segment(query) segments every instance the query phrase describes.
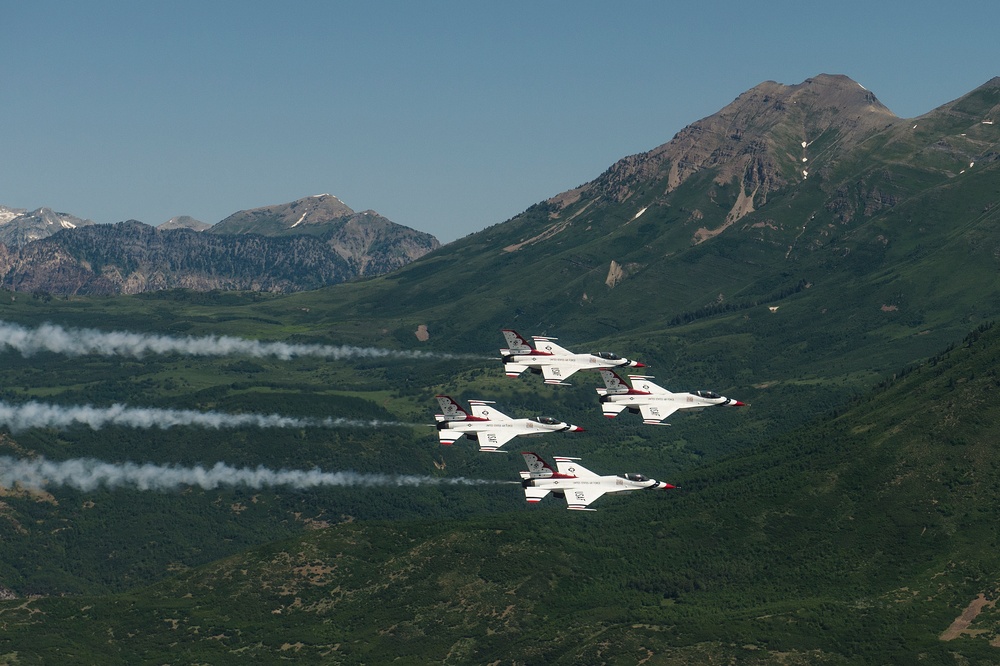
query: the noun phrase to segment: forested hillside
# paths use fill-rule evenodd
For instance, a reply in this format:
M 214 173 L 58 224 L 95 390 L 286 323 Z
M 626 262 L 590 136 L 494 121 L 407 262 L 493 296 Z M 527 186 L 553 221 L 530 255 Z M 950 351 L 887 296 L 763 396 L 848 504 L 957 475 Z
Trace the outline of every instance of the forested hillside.
M 735 659 L 739 663 L 907 663 L 918 657 L 935 664 L 959 655 L 973 664 L 993 661 L 1000 618 L 991 607 L 973 603 L 980 594 L 995 599 L 997 456 L 993 440 L 1000 416 L 996 403 L 1000 334 L 985 326 L 969 335 L 961 345 L 894 379 L 839 414 L 672 479 L 682 487 L 672 492 L 608 498 L 596 514 L 567 514 L 556 500 L 525 510 L 459 521 L 354 522 L 256 549 L 180 575 L 158 586 L 111 598 L 43 599 L 7 602 L 5 647 L 27 657 L 58 654 L 72 663 L 175 659 L 232 664 L 250 654 L 265 660 L 286 656 L 315 663 L 422 662 L 468 663 L 498 659 L 519 662 L 685 663 Z M 965 610 L 973 623 L 948 630 Z M 448 501 L 468 501 L 464 492 Z

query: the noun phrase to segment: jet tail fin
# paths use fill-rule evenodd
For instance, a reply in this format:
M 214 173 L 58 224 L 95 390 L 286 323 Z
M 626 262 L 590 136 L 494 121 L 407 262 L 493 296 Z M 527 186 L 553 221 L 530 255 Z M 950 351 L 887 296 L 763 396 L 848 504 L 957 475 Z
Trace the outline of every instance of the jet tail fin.
M 441 420 L 446 421 L 460 421 L 468 419 L 469 415 L 454 399 L 449 396 L 443 395 L 436 396 L 442 411 Z
M 500 351 L 512 354 L 530 354 L 533 350 L 525 338 L 516 331 L 512 329 L 501 329 L 507 344 L 507 349 Z
M 602 395 L 615 394 L 625 394 L 629 392 L 629 385 L 618 374 L 611 370 L 607 369 L 600 369 L 599 372 L 605 384 L 606 389 L 597 389 Z
M 555 474 L 555 470 L 537 454 L 532 452 L 521 452 L 529 472 L 521 472 L 522 478 L 546 478 L 551 477 Z

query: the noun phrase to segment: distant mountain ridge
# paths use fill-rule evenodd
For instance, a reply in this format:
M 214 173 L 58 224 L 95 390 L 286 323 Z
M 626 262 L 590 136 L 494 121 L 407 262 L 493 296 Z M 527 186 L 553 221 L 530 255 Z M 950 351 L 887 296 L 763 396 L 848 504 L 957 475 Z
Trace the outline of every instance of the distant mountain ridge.
M 290 233 L 322 233 L 325 226 L 331 222 L 352 216 L 356 213 L 337 197 L 329 194 L 320 194 L 296 200 L 292 202 L 239 211 L 222 220 L 211 228 L 211 233 L 224 234 L 256 233 L 268 236 L 275 236 Z
M 155 229 L 135 220 L 111 225 L 101 225 L 43 208 L 31 213 L 14 209 L 0 208 L 0 286 L 11 290 L 57 294 L 131 294 L 170 288 L 273 291 L 286 292 L 314 289 L 363 276 L 377 275 L 392 271 L 440 246 L 435 237 L 394 223 L 372 211 L 357 213 L 331 195 L 320 195 L 281 205 L 237 212 L 213 228 L 186 215 L 173 218 Z
M 14 252 L 0 250 L 0 285 L 13 291 L 100 295 L 131 294 L 174 288 L 199 290 L 301 291 L 338 283 L 354 277 L 348 263 L 317 239 L 307 236 L 271 238 L 250 234 L 235 238 L 195 232 L 189 229 L 160 230 L 134 220 L 110 225 L 92 225 L 69 233 L 63 232 L 29 244 Z
M 39 239 L 47 237 L 58 231 L 93 225 L 94 221 L 82 219 L 66 213 L 56 212 L 49 208 L 42 207 L 30 212 L 22 209 L 12 209 L 0 205 L 0 243 L 9 247 L 19 247 Z
M 155 227 L 160 230 L 179 229 L 190 229 L 194 231 L 204 231 L 212 227 L 211 225 L 200 221 L 187 215 L 176 216 L 165 222 Z
M 440 243 L 431 235 L 396 224 L 371 209 L 357 213 L 335 196 L 328 194 L 319 194 L 283 204 L 252 209 L 237 212 L 207 230 L 208 233 L 223 235 L 254 233 L 272 237 L 308 234 L 321 238 L 361 276 L 384 274 L 401 267 L 439 247 Z

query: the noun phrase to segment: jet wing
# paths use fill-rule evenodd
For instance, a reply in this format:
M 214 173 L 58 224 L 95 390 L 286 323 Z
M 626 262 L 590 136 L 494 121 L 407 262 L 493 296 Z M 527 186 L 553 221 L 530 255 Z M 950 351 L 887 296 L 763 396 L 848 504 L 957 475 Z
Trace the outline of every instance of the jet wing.
M 649 393 L 664 394 L 671 394 L 671 392 L 664 388 L 650 381 L 651 377 L 639 375 L 629 375 L 633 388 L 642 391 Z
M 470 406 L 474 416 L 494 421 L 507 420 L 512 420 L 509 416 L 492 406 L 494 402 L 490 401 L 469 400 Z
M 661 424 L 662 421 L 678 410 L 677 407 L 644 404 L 639 408 L 645 424 Z
M 539 351 L 547 354 L 569 356 L 574 353 L 560 346 L 554 342 L 555 338 L 547 338 L 539 336 L 533 336 L 533 340 L 535 344 L 535 349 Z
M 558 456 L 554 458 L 559 473 L 576 477 L 596 477 L 600 476 L 582 466 L 578 461 L 581 458 Z
M 546 384 L 561 384 L 566 379 L 576 372 L 578 369 L 568 365 L 557 365 L 542 365 L 541 368 L 544 380 Z
M 593 511 L 597 510 L 589 508 L 589 504 L 595 501 L 605 494 L 605 490 L 598 487 L 587 487 L 585 488 L 567 488 L 564 492 L 568 510 Z
M 480 451 L 493 452 L 503 446 L 512 439 L 518 435 L 514 432 L 504 431 L 485 430 L 478 433 L 478 439 L 480 446 Z

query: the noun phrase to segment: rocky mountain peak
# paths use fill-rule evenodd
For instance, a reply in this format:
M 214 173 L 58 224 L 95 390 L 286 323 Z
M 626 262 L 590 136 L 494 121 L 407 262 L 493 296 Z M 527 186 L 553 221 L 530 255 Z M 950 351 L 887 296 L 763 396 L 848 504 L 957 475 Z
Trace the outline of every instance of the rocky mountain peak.
M 785 85 L 771 81 L 765 82 L 740 95 L 723 113 L 742 100 L 762 96 L 770 99 L 762 99 L 764 106 L 773 99 L 775 111 L 785 111 L 788 104 L 796 104 L 807 103 L 817 110 L 833 108 L 842 112 L 875 113 L 895 118 L 894 114 L 877 99 L 873 93 L 849 77 L 842 75 L 821 74 L 794 85 Z
M 190 229 L 196 231 L 204 231 L 212 226 L 189 216 L 183 215 L 181 216 L 176 216 L 165 222 L 155 227 L 160 230 L 181 229 Z
M 743 93 L 723 109 L 684 128 L 668 142 L 648 152 L 623 158 L 593 182 L 549 200 L 557 209 L 571 204 L 588 192 L 618 202 L 625 201 L 642 185 L 660 181 L 664 196 L 676 189 L 690 177 L 707 169 L 714 169 L 714 181 L 722 186 L 737 182 L 744 192 L 732 222 L 765 203 L 769 192 L 806 179 L 818 162 L 809 149 L 814 142 L 835 143 L 842 149 L 847 149 L 898 119 L 875 95 L 847 76 L 821 74 L 793 86 L 767 80 Z
M 56 212 L 46 206 L 29 212 L 3 207 L 0 213 L 0 242 L 9 247 L 19 247 L 36 240 L 48 237 L 61 230 L 93 225 L 94 221 L 82 219 L 66 213 Z
M 18 216 L 28 211 L 24 209 L 16 209 L 0 205 L 0 225 L 6 224 Z
M 315 233 L 315 225 L 322 225 L 354 215 L 355 211 L 342 202 L 339 198 L 330 194 L 320 194 L 299 199 L 291 202 L 239 211 L 221 221 L 211 229 L 212 233 L 228 234 L 249 233 L 259 233 L 265 235 L 282 235 L 287 232 L 296 233 Z
M 329 193 L 302 198 L 292 202 L 236 212 L 212 227 L 208 233 L 229 235 L 253 233 L 268 236 L 287 236 L 310 235 L 322 239 L 338 254 L 349 262 L 358 275 L 368 275 L 384 273 L 404 265 L 437 248 L 440 244 L 434 236 L 394 223 L 371 209 L 358 213 Z

